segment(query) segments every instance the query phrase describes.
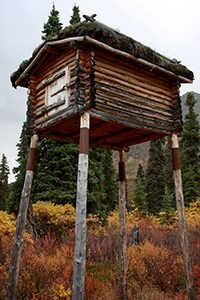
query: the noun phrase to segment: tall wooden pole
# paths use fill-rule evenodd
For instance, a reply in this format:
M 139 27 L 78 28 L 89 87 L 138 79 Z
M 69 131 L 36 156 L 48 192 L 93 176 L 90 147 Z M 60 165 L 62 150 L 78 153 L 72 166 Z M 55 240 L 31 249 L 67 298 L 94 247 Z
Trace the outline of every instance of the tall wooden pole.
M 24 184 L 21 196 L 20 205 L 17 220 L 16 230 L 14 242 L 10 267 L 9 271 L 8 288 L 8 300 L 16 300 L 16 291 L 18 278 L 19 274 L 19 270 L 20 266 L 19 265 L 23 243 L 23 239 L 25 227 L 27 219 L 27 212 L 29 204 L 30 196 L 31 189 L 34 171 L 34 167 L 35 163 L 38 144 L 38 136 L 34 134 L 31 138 L 30 148 L 29 151 L 25 177 Z
M 86 112 L 81 116 L 80 125 L 80 145 L 78 167 L 77 189 L 76 208 L 76 214 L 75 237 L 74 265 L 73 273 L 72 296 L 72 300 L 80 300 L 84 299 L 84 287 L 85 275 L 86 253 L 86 215 L 87 193 L 88 170 L 89 148 L 89 136 L 90 116 L 88 112 Z
M 182 184 L 182 179 L 180 165 L 180 158 L 179 149 L 178 138 L 176 134 L 172 134 L 172 152 L 173 170 L 175 186 L 176 201 L 178 216 L 178 220 L 180 236 L 180 239 L 182 254 L 184 265 L 186 284 L 187 291 L 188 297 L 189 300 L 194 300 L 196 299 L 196 295 L 194 286 L 194 282 L 192 270 L 192 265 L 191 260 L 190 249 L 186 219 L 184 203 L 184 200 Z
M 120 299 L 123 300 L 128 300 L 127 293 L 126 279 L 127 267 L 127 240 L 126 223 L 126 219 L 125 215 L 126 209 L 126 181 L 125 166 L 124 155 L 124 151 L 119 151 L 119 176 L 118 191 L 119 207 L 120 229 Z

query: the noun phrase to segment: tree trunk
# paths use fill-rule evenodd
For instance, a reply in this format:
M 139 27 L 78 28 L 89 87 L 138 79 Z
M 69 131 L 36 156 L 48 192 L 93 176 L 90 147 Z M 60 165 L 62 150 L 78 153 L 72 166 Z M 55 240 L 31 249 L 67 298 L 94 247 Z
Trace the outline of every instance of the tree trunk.
M 19 273 L 20 263 L 19 265 L 23 244 L 23 239 L 25 227 L 27 219 L 27 212 L 29 204 L 30 196 L 31 189 L 35 162 L 37 150 L 38 140 L 38 135 L 32 135 L 31 142 L 29 151 L 25 177 L 24 184 L 21 196 L 20 204 L 17 221 L 15 237 L 14 242 L 10 267 L 9 271 L 8 288 L 8 300 L 16 300 L 16 292 L 17 284 Z
M 126 209 L 126 181 L 125 168 L 124 155 L 124 151 L 120 151 L 119 154 L 120 154 L 119 169 L 119 185 L 118 189 L 119 207 L 120 228 L 120 299 L 123 300 L 128 300 L 127 293 L 126 279 L 127 267 L 127 255 L 126 250 L 127 246 L 127 242 L 126 221 L 125 215 Z
M 72 291 L 72 300 L 80 300 L 84 299 L 84 287 L 85 275 L 86 253 L 86 216 L 87 194 L 88 168 L 89 148 L 89 125 L 90 115 L 86 112 L 81 116 L 80 133 L 80 144 L 78 168 L 77 188 L 76 209 L 75 239 L 74 262 L 73 278 Z
M 178 215 L 178 219 L 180 238 L 181 247 L 185 273 L 186 285 L 188 297 L 189 300 L 195 300 L 196 298 L 193 275 L 192 270 L 192 264 L 191 260 L 189 240 L 186 219 L 184 203 L 183 189 L 182 186 L 182 179 L 180 167 L 180 156 L 179 151 L 178 138 L 176 134 L 172 134 L 172 151 L 173 169 L 175 186 L 176 202 Z

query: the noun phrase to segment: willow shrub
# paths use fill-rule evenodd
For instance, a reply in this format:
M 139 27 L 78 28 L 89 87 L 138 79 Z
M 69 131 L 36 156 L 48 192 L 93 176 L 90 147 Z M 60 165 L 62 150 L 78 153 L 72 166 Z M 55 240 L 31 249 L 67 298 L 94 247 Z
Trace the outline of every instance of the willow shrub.
M 56 235 L 56 237 L 60 239 L 64 237 L 74 228 L 75 222 L 75 209 L 72 205 L 68 204 L 64 205 L 58 205 L 51 202 L 46 201 L 38 201 L 37 203 L 33 204 L 33 220 L 36 226 L 36 230 L 39 236 L 43 236 L 49 232 L 52 234 Z

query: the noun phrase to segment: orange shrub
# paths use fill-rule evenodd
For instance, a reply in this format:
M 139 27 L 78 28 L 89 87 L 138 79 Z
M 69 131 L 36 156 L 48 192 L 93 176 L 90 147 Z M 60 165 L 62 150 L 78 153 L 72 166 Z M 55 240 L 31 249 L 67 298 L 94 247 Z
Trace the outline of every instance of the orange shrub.
M 182 260 L 180 256 L 174 256 L 166 247 L 162 246 L 156 246 L 149 242 L 145 242 L 144 245 L 137 246 L 133 246 L 128 248 L 128 269 L 127 280 L 129 289 L 133 295 L 138 289 L 141 289 L 145 286 L 149 287 L 154 286 L 165 292 L 175 292 L 184 287 L 183 267 Z
M 21 262 L 20 273 L 18 285 L 18 299 L 53 299 L 56 297 L 58 297 L 62 290 L 63 294 L 68 293 L 70 296 L 69 290 L 71 287 L 71 282 L 73 266 L 73 253 L 72 249 L 66 246 L 59 245 L 55 242 L 56 240 L 51 238 L 47 236 L 46 238 L 36 242 L 35 244 L 27 246 L 23 254 Z M 56 299 L 63 299 L 62 297 Z M 63 287 L 62 289 L 61 284 Z

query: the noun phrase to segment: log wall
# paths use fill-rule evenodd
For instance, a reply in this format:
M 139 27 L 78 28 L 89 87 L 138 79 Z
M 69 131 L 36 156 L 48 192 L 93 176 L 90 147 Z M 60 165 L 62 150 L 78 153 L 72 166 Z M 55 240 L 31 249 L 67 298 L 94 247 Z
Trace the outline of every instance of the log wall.
M 101 114 L 108 113 L 117 120 L 117 119 L 126 120 L 127 124 L 133 124 L 137 127 L 146 128 L 157 131 L 169 133 L 180 130 L 182 124 L 181 109 L 179 99 L 179 88 L 177 83 L 167 78 L 153 72 L 153 70 L 143 69 L 135 64 L 131 64 L 113 57 L 102 56 L 101 51 L 95 51 L 95 77 L 96 99 L 96 108 Z

